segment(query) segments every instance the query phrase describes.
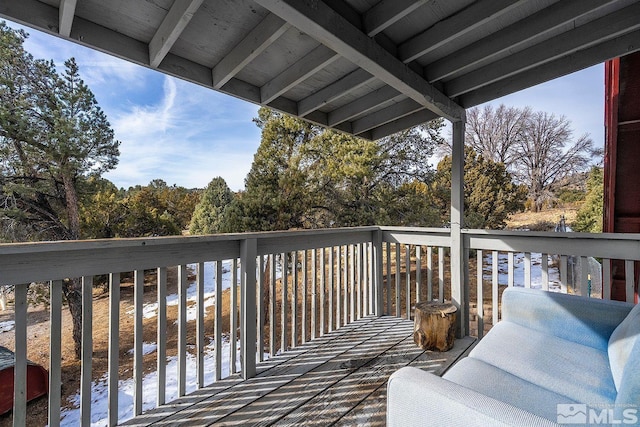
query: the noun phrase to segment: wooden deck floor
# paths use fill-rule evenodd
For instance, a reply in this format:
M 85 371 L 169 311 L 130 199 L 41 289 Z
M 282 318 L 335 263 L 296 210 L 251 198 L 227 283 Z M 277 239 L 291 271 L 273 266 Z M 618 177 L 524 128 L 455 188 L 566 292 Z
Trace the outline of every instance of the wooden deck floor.
M 462 356 L 475 340 L 469 337 L 457 340 L 453 349 L 444 353 L 421 351 L 412 340 L 413 322 L 393 317 L 367 317 L 259 364 L 257 377 L 244 381 L 237 376 L 225 379 L 181 399 L 128 422 L 124 425 L 187 426 L 224 425 L 309 425 L 314 426 L 337 425 L 362 425 L 385 426 L 386 394 L 386 382 L 390 374 L 403 366 L 412 365 L 441 375 L 452 364 Z

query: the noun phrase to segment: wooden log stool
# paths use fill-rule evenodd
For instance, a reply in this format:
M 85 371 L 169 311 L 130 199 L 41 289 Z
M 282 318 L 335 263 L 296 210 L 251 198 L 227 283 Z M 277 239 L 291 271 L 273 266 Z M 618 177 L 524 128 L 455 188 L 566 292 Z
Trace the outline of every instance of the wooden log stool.
M 447 351 L 453 347 L 455 339 L 457 310 L 455 306 L 451 303 L 429 302 L 420 302 L 416 304 L 414 314 L 414 332 L 413 337 L 416 344 L 424 350 L 430 350 Z

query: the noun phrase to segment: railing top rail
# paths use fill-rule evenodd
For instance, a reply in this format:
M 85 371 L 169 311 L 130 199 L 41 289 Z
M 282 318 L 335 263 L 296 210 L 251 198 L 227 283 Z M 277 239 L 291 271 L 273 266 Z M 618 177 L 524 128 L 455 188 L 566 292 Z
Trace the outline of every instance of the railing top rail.
M 599 234 L 585 233 L 525 232 L 488 231 L 483 230 L 464 230 L 465 246 L 470 249 L 493 250 L 511 252 L 527 252 L 596 257 L 614 259 L 622 259 L 635 260 L 640 259 L 640 234 L 604 233 Z
M 640 240 L 640 233 L 594 233 L 572 232 L 552 232 L 530 231 L 496 230 L 472 229 L 463 229 L 462 233 L 466 235 L 471 235 L 491 237 L 503 237 L 501 236 L 515 237 L 522 236 L 532 238 L 538 237 L 559 239 L 598 240 L 625 240 L 636 241 Z
M 108 239 L 85 241 L 66 241 L 8 244 L 0 244 L 0 284 L 14 284 L 63 279 L 73 277 L 174 266 L 189 263 L 237 258 L 240 256 L 240 243 L 245 240 L 256 239 L 258 244 L 258 255 L 296 250 L 370 241 L 372 231 L 378 231 L 378 227 L 356 227 L 350 228 L 245 233 L 199 236 L 134 238 L 128 239 Z

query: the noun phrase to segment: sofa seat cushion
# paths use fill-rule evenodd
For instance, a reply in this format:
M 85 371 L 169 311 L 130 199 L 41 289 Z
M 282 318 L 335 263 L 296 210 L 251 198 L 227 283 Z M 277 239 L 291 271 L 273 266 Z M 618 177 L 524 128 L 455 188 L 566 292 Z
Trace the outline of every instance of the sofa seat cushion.
M 493 398 L 510 404 L 549 420 L 556 421 L 557 415 L 557 404 L 564 404 L 579 403 L 570 399 L 510 374 L 494 366 L 468 356 L 456 363 L 443 377 L 448 380 Z
M 470 353 L 469 356 L 494 366 L 510 374 L 543 388 L 554 392 L 576 402 L 591 404 L 610 404 L 614 402 L 617 394 L 610 368 L 607 352 L 550 335 L 535 331 L 508 321 L 502 321 L 495 325 L 491 330 Z

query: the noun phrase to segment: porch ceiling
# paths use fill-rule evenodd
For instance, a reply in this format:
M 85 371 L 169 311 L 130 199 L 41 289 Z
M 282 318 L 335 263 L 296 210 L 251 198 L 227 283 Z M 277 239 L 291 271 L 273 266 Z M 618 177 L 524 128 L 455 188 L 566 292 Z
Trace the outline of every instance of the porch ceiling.
M 640 49 L 640 0 L 334 0 L 3 0 L 0 4 L 0 16 L 237 97 L 304 118 L 316 123 L 373 140 L 441 116 L 455 122 L 464 116 L 464 109 Z

